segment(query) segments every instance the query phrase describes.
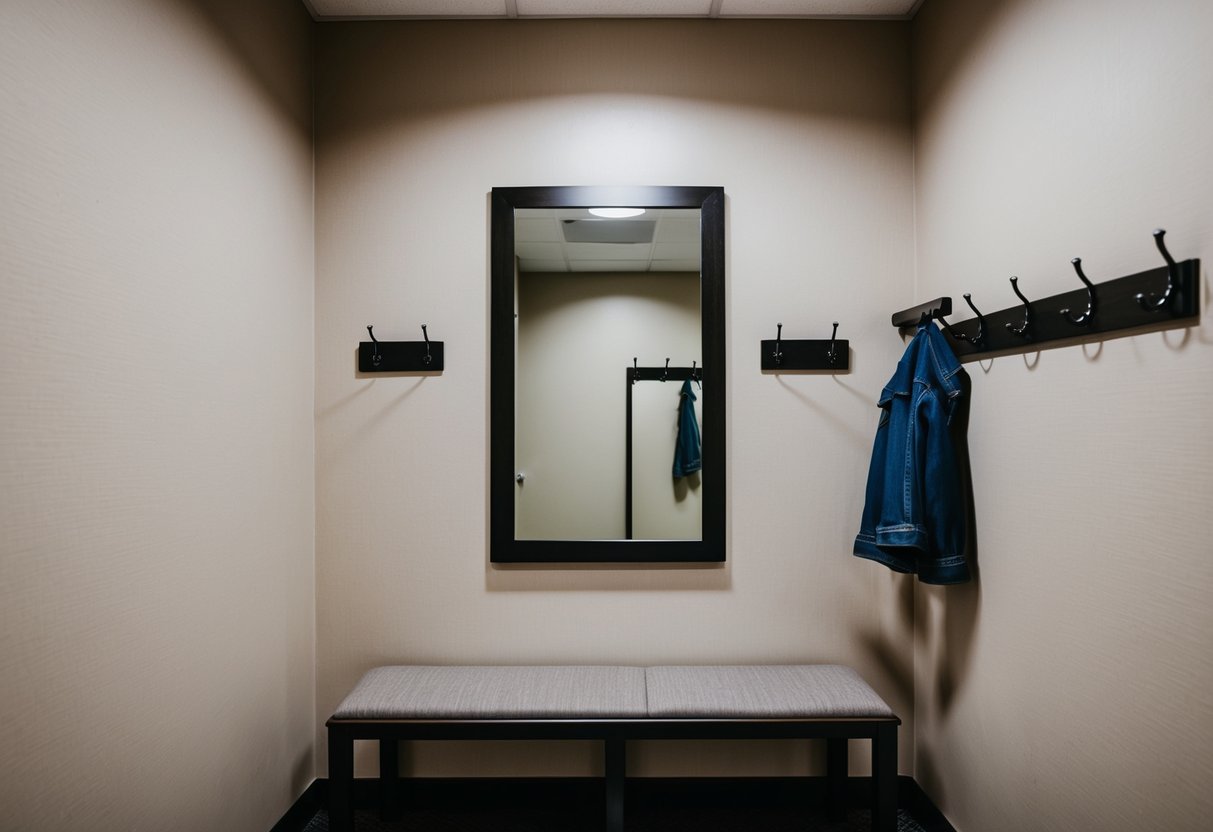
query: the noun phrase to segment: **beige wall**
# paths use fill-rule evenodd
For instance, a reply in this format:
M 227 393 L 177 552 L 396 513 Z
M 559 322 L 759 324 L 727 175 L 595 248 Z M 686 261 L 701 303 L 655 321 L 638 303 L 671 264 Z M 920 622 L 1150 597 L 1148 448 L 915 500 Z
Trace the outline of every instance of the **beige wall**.
M 313 776 L 313 283 L 309 61 L 311 24 L 297 2 L 58 2 L 18 0 L 0 12 L 0 310 L 0 544 L 0 828 L 15 830 L 213 829 L 263 831 L 271 826 Z
M 960 831 L 1207 829 L 1213 809 L 1213 610 L 1208 503 L 1213 491 L 1213 454 L 1207 432 L 1213 404 L 1213 323 L 1202 326 L 966 365 L 974 380 L 970 434 L 980 541 L 980 583 L 971 587 L 922 590 L 917 595 L 916 776 Z M 1087 274 L 1098 281 L 1161 264 L 1149 232 L 1160 225 L 1175 256 L 1213 258 L 1213 165 L 1210 161 L 1213 5 L 1186 0 L 1152 3 L 929 0 L 915 24 L 918 299 L 970 291 L 983 312 L 1014 304 L 1007 277 L 1017 275 L 1027 296 L 1043 297 L 1078 286 L 1068 259 L 1081 255 Z
M 317 63 L 317 503 L 318 721 L 322 722 L 366 668 L 390 662 L 589 663 L 837 661 L 854 664 L 911 724 L 911 586 L 905 579 L 850 556 L 877 413 L 874 401 L 901 349 L 887 316 L 912 300 L 912 179 L 908 25 L 895 23 L 694 21 L 499 22 L 327 24 L 319 28 Z M 494 185 L 661 184 L 720 185 L 726 189 L 729 559 L 722 569 L 540 569 L 491 567 L 487 550 L 488 193 Z M 559 750 L 422 748 L 406 767 L 419 773 L 588 773 L 598 766 L 592 745 Z M 705 747 L 690 755 L 666 746 L 634 749 L 632 773 L 807 771 L 810 755 L 797 743 Z M 759 371 L 758 342 L 783 322 L 786 337 L 826 337 L 833 319 L 856 346 L 851 375 L 770 376 Z M 441 377 L 358 378 L 354 370 L 356 344 L 370 322 L 380 337 L 416 338 L 422 321 L 447 345 L 447 368 Z M 906 727 L 902 761 L 908 772 L 914 731 Z
M 695 273 L 550 273 L 524 273 L 519 277 L 515 465 L 527 477 L 515 495 L 516 536 L 520 539 L 624 539 L 626 527 L 626 439 L 627 393 L 625 370 L 636 356 L 642 367 L 661 366 L 667 355 L 675 366 L 702 365 L 699 274 Z M 670 488 L 673 441 L 670 437 L 663 510 L 676 511 Z M 676 416 L 678 385 L 674 385 L 669 397 Z M 641 501 L 654 495 L 634 494 Z

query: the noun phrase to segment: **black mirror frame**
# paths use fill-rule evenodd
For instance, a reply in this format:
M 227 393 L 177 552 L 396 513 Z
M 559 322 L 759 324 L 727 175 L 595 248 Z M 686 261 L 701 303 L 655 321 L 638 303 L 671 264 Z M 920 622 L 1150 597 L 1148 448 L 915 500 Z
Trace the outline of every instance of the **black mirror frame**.
M 491 198 L 490 385 L 490 562 L 497 563 L 717 563 L 725 561 L 725 485 L 726 481 L 725 366 L 724 192 L 722 187 L 654 186 L 558 186 L 493 188 Z M 703 399 L 702 467 L 708 474 L 703 484 L 702 540 L 515 540 L 515 515 L 514 240 L 514 210 L 521 208 L 562 208 L 567 207 L 695 208 L 701 210 L 701 290 L 703 387 L 711 393 Z

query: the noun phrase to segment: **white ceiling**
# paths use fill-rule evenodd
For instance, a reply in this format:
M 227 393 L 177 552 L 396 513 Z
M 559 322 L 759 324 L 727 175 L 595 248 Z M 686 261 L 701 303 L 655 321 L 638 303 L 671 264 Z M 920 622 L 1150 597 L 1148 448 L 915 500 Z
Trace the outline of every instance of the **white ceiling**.
M 427 18 L 560 18 L 583 17 L 667 18 L 846 18 L 910 19 L 925 0 L 302 0 L 316 20 Z
M 628 219 L 603 220 L 594 217 L 584 208 L 515 209 L 515 254 L 519 258 L 519 272 L 696 272 L 700 271 L 700 209 L 647 209 L 643 215 Z M 564 228 L 569 220 L 603 223 L 656 222 L 652 241 L 641 243 L 566 242 Z

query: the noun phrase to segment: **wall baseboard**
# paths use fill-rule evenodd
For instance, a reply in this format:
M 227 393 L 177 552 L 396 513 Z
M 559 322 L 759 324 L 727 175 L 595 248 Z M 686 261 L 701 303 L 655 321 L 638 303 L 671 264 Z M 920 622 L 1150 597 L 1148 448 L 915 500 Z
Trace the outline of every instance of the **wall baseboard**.
M 603 780 L 592 777 L 550 778 L 401 778 L 397 783 L 401 804 L 433 810 L 452 805 L 485 807 L 527 804 L 555 807 L 577 807 L 602 799 Z M 827 782 L 825 777 L 774 777 L 728 778 L 697 777 L 693 778 L 632 778 L 627 781 L 627 800 L 642 805 L 659 803 L 666 807 L 695 806 L 707 802 L 776 807 L 794 806 L 806 802 L 826 802 Z M 927 832 L 956 832 L 912 776 L 898 776 L 898 804 L 909 811 Z M 301 832 L 327 800 L 328 780 L 320 777 L 312 783 L 270 832 Z M 379 786 L 376 778 L 359 778 L 354 781 L 353 800 L 355 808 L 370 809 L 379 806 Z M 856 806 L 869 802 L 872 788 L 870 777 L 849 777 L 848 800 Z

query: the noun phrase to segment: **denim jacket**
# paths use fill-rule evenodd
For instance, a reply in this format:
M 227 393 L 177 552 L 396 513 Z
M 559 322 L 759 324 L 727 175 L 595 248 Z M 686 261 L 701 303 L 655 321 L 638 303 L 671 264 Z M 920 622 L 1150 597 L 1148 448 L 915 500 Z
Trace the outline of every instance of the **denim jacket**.
M 853 555 L 881 562 L 897 572 L 917 573 L 923 583 L 946 584 L 965 582 L 971 577 L 965 551 L 967 501 L 958 461 L 958 444 L 964 437 L 954 435 L 953 424 L 966 387 L 967 377 L 942 333 L 932 322 L 921 324 L 877 404 L 882 408 L 867 483 L 865 505 Z

